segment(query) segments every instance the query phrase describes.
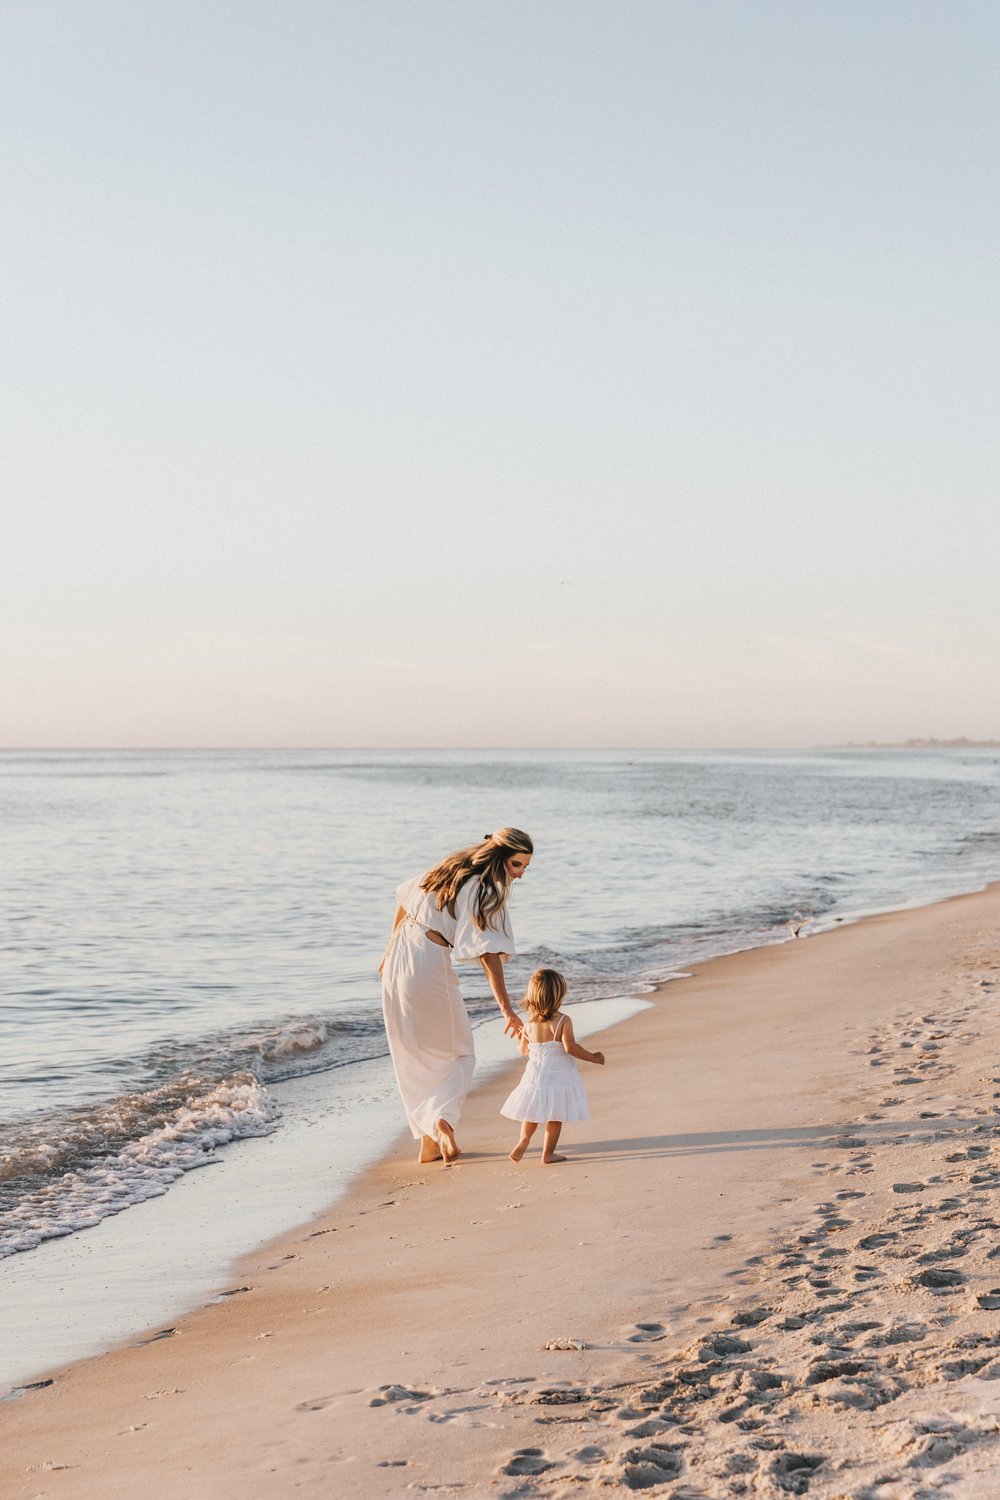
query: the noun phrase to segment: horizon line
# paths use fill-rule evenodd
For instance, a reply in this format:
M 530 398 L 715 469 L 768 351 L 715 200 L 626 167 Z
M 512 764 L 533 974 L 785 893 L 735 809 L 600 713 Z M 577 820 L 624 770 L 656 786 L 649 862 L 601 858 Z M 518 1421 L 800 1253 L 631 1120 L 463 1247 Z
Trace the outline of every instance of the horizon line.
M 248 744 L 190 745 L 50 745 L 0 746 L 0 755 L 78 753 L 202 753 L 209 754 L 232 753 L 383 753 L 576 753 L 599 752 L 628 753 L 649 752 L 660 753 L 711 752 L 715 753 L 790 752 L 918 748 L 1000 749 L 1000 739 L 975 740 L 959 736 L 945 739 L 929 736 L 913 736 L 904 741 L 850 741 L 834 743 L 743 745 L 735 744 L 667 745 L 606 744 L 594 745 L 369 745 L 258 745 Z

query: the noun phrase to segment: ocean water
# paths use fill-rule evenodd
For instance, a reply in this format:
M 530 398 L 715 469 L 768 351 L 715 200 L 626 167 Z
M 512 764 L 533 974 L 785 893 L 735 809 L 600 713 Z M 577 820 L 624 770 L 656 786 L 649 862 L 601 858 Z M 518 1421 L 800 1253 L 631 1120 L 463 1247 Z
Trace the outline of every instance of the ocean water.
M 540 962 L 565 970 L 574 1002 L 636 994 L 710 956 L 789 938 L 789 921 L 807 933 L 868 913 L 979 888 L 1000 874 L 1000 754 L 985 751 L 756 753 L 608 752 L 286 752 L 10 752 L 0 755 L 0 1016 L 0 1257 L 30 1251 L 159 1195 L 231 1144 L 279 1134 L 296 1094 L 326 1074 L 327 1094 L 355 1116 L 367 1108 L 373 1061 L 384 1057 L 377 970 L 400 881 L 504 822 L 528 829 L 537 844 L 531 870 L 513 892 L 511 909 L 519 956 L 508 968 L 512 993 Z M 462 982 L 475 1023 L 497 1016 L 480 971 L 466 967 Z

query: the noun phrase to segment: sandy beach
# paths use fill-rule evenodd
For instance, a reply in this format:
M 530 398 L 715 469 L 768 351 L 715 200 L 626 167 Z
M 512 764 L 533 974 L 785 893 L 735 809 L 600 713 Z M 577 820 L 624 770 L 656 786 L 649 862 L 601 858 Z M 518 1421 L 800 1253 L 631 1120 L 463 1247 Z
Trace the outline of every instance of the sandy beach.
M 536 1148 L 516 1167 L 506 1158 L 516 1131 L 496 1113 L 519 1064 L 472 1095 L 460 1137 L 466 1154 L 456 1166 L 417 1168 L 407 1136 L 328 1213 L 244 1261 L 212 1304 L 127 1346 L 69 1367 L 0 1406 L 0 1492 L 5 1496 L 231 1500 L 420 1494 L 526 1496 L 651 1489 L 680 1500 L 738 1495 L 844 1497 L 996 1496 L 1000 1487 L 1000 1224 L 995 1217 L 1000 1116 L 1000 887 L 713 962 L 665 988 L 653 1007 L 587 1043 L 607 1051 L 608 1067 L 584 1069 L 593 1118 L 564 1132 L 567 1164 L 543 1168 Z

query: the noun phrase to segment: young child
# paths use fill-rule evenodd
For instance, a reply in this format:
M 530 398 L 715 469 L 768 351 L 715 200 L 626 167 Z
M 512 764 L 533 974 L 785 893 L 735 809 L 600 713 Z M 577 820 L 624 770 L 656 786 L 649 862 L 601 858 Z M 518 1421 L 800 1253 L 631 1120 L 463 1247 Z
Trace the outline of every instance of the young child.
M 518 1047 L 527 1060 L 523 1077 L 501 1108 L 501 1115 L 521 1122 L 521 1137 L 509 1156 L 513 1162 L 520 1162 L 540 1121 L 545 1121 L 543 1164 L 556 1164 L 567 1159 L 555 1153 L 563 1122 L 587 1120 L 589 1113 L 585 1091 L 574 1058 L 602 1065 L 605 1061 L 604 1053 L 588 1051 L 576 1042 L 571 1019 L 558 1013 L 568 987 L 562 975 L 553 969 L 537 969 L 527 984 L 524 1003 L 528 1019 Z

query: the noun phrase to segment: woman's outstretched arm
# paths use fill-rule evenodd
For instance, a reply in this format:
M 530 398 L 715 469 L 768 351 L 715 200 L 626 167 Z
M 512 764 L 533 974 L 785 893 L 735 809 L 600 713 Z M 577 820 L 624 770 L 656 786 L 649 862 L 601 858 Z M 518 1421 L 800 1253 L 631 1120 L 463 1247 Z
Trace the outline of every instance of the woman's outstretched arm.
M 522 1023 L 514 1011 L 507 991 L 502 961 L 500 955 L 493 953 L 487 953 L 480 956 L 480 961 L 489 982 L 491 990 L 499 1006 L 505 1022 L 505 1035 L 520 1037 L 522 1030 Z

